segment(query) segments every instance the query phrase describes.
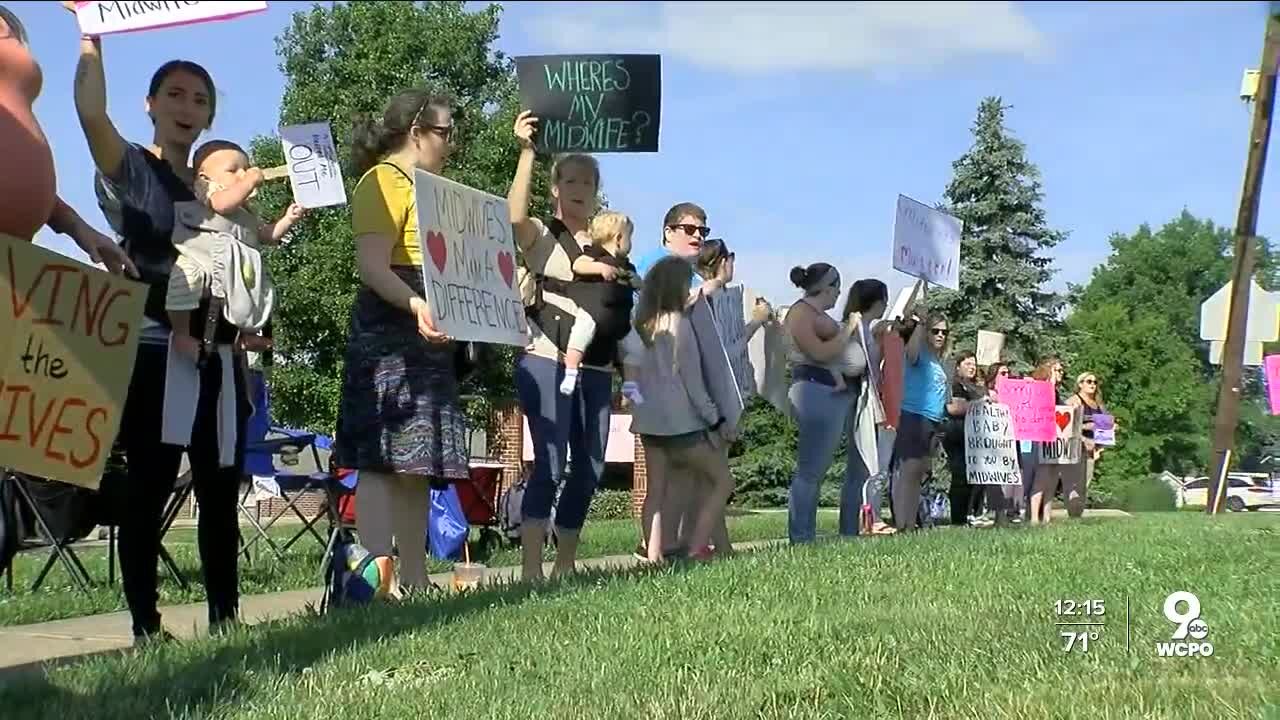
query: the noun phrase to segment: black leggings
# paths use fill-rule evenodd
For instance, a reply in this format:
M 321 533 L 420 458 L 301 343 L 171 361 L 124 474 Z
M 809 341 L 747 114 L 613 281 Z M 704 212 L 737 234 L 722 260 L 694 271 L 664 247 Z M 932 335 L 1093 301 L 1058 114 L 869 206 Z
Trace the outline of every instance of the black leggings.
M 151 634 L 160 630 L 157 582 L 161 522 L 164 507 L 175 486 L 183 448 L 161 443 L 167 348 L 163 345 L 139 345 L 119 434 L 127 456 L 127 482 L 115 492 L 116 515 L 119 525 L 119 551 L 124 590 L 136 636 Z M 236 507 L 244 458 L 244 433 L 250 408 L 244 393 L 244 379 L 238 366 L 234 374 L 237 393 L 237 448 L 234 468 L 219 468 L 217 411 L 221 377 L 221 359 L 213 354 L 202 372 L 197 410 L 188 457 L 199 511 L 198 542 L 211 623 L 235 618 L 238 607 L 238 523 Z
M 956 448 L 946 448 L 947 462 L 951 478 L 949 498 L 952 525 L 967 525 L 969 515 L 981 515 L 987 490 L 985 486 L 975 486 L 967 483 L 966 464 L 963 446 Z

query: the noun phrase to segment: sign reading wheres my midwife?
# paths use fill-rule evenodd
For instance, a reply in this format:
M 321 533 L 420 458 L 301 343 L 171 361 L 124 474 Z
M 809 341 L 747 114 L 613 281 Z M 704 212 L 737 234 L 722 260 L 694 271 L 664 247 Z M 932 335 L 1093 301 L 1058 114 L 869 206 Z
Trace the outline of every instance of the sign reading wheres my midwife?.
M 659 148 L 661 89 L 661 56 L 655 55 L 615 54 L 525 56 L 515 58 L 522 106 L 539 119 L 535 143 L 540 152 L 575 152 L 594 153 L 657 152 Z

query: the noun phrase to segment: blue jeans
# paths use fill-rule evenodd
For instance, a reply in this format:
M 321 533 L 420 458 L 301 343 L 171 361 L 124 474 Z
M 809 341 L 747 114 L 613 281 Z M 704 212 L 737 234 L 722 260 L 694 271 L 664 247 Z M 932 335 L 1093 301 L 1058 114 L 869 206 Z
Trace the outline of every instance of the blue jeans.
M 608 372 L 581 368 L 577 390 L 567 397 L 558 390 L 564 375 L 564 367 L 552 360 L 522 352 L 515 362 L 514 381 L 521 409 L 528 421 L 534 457 L 533 471 L 528 481 L 522 504 L 522 517 L 542 521 L 550 519 L 557 487 L 565 480 L 555 512 L 556 526 L 566 530 L 579 530 L 583 525 L 595 490 L 604 472 L 612 403 L 612 375 Z M 568 479 L 563 478 L 567 448 L 571 451 L 571 469 Z
M 798 424 L 798 447 L 796 471 L 790 487 L 789 500 L 788 533 L 792 544 L 812 542 L 816 539 L 816 526 L 820 484 L 832 462 L 842 437 L 849 438 L 846 468 L 840 496 L 839 531 L 842 536 L 858 535 L 858 515 L 862 502 L 863 486 L 867 479 L 868 472 L 853 442 L 854 404 L 857 397 L 856 387 L 838 393 L 830 386 L 808 381 L 792 383 L 788 394 L 793 414 Z

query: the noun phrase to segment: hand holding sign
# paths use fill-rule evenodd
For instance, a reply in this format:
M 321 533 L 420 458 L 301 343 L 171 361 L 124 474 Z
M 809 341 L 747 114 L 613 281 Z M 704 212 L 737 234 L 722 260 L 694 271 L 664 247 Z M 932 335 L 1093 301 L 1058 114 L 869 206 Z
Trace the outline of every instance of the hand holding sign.
M 514 134 L 518 141 L 521 149 L 535 149 L 534 139 L 537 129 L 538 118 L 533 115 L 532 111 L 525 110 L 517 117 L 514 129 Z

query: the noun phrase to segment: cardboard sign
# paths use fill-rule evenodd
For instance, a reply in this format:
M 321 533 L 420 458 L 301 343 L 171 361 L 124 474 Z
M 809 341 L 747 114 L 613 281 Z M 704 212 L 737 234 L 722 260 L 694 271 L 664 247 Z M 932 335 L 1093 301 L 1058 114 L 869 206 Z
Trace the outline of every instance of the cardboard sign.
M 1001 361 L 1001 357 L 1005 342 L 1005 336 L 1001 333 L 983 330 L 978 330 L 977 335 L 976 362 L 983 367 L 988 367 Z
M 661 89 L 661 57 L 657 55 L 547 55 L 515 57 L 521 105 L 539 118 L 535 143 L 540 152 L 582 152 L 586 153 L 657 152 L 659 148 Z
M 1024 441 L 1053 442 L 1057 437 L 1054 410 L 1057 402 L 1052 382 L 1002 377 L 997 380 L 997 391 L 1000 401 L 1009 407 L 1012 413 L 1014 433 L 1016 439 Z
M 529 341 L 523 303 L 515 283 L 515 248 L 506 199 L 483 192 L 420 169 L 415 169 L 415 194 L 419 241 L 424 257 L 422 267 L 428 303 L 436 328 L 456 340 L 497 343 L 523 347 Z
M 145 285 L 114 276 L 19 239 L 0 234 L 0 464 L 36 476 L 96 489 L 117 433 L 131 377 L 147 290 Z
M 1092 421 L 1094 425 L 1093 436 L 1095 444 L 1102 446 L 1115 446 L 1115 420 L 1112 415 L 1099 413 L 1095 413 L 1092 417 Z
M 1082 412 L 1079 407 L 1065 406 L 1055 406 L 1054 417 L 1054 425 L 1055 437 L 1053 441 L 1043 443 L 1038 446 L 1038 463 L 1043 464 L 1068 465 L 1078 463 L 1081 457 L 1082 443 L 1081 427 L 1082 423 Z
M 893 246 L 893 268 L 912 276 L 955 290 L 959 289 L 960 250 L 963 224 L 959 219 L 899 194 L 896 207 Z
M 307 209 L 347 204 L 347 197 L 329 122 L 321 122 L 282 127 L 280 131 L 284 155 L 295 202 Z
M 690 310 L 690 319 L 698 343 L 704 381 L 708 391 L 729 428 L 736 428 L 744 408 L 744 402 L 727 353 L 721 340 L 712 309 L 705 295 L 701 295 Z
M 1264 358 L 1264 375 L 1269 405 L 1270 415 L 1280 415 L 1280 355 L 1269 355 Z
M 746 293 L 744 287 L 740 285 L 725 286 L 709 297 L 716 324 L 741 395 L 746 400 L 756 394 L 755 374 L 752 369 L 750 356 L 745 334 L 746 319 L 749 315 L 749 310 L 745 304 Z
M 790 414 L 789 408 L 785 330 L 780 322 L 771 322 L 766 324 L 755 333 L 747 344 L 749 366 L 752 372 L 755 393 L 761 396 L 784 415 Z M 747 288 L 743 296 L 744 313 L 749 312 L 760 296 Z
M 968 485 L 1022 485 L 1017 442 L 1014 436 L 1011 409 L 1006 405 L 983 399 L 970 403 L 965 419 L 966 473 Z
M 76 4 L 77 21 L 83 33 L 89 35 L 107 35 L 229 19 L 264 11 L 268 8 L 266 0 L 248 1 L 228 0 L 208 1 L 189 0 L 161 2 L 132 0 L 121 1 L 93 0 L 84 1 L 78 0 Z

